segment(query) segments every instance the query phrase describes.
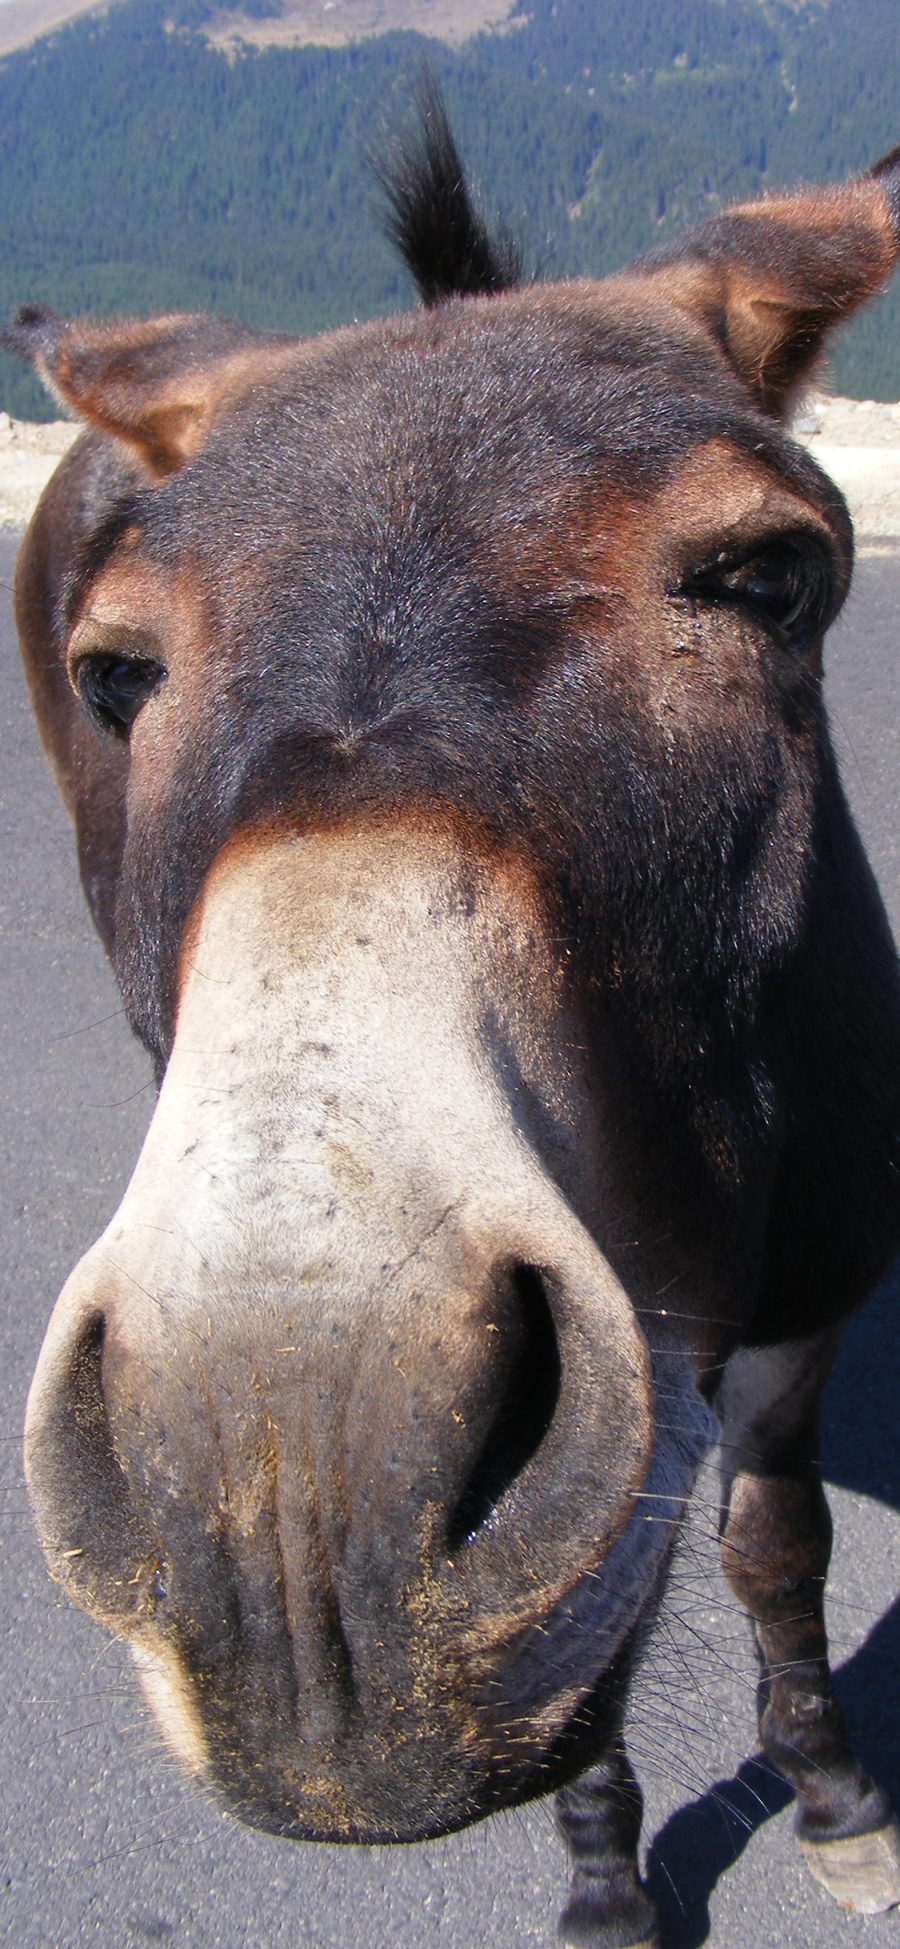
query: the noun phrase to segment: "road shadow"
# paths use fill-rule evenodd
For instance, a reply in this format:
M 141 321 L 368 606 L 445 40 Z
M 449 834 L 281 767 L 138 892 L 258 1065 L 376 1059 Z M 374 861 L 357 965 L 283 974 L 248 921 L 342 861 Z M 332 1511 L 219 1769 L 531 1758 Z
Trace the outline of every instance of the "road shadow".
M 716 1781 L 703 1795 L 671 1816 L 653 1842 L 648 1852 L 645 1881 L 660 1914 L 663 1949 L 702 1949 L 710 1934 L 709 1903 L 720 1877 L 731 1869 L 756 1831 L 791 1801 L 791 1790 L 758 1753 L 728 1779 Z
M 823 1463 L 827 1482 L 874 1498 L 900 1511 L 900 1419 L 896 1410 L 900 1395 L 900 1260 L 889 1277 L 845 1330 L 840 1352 L 827 1389 L 823 1419 Z

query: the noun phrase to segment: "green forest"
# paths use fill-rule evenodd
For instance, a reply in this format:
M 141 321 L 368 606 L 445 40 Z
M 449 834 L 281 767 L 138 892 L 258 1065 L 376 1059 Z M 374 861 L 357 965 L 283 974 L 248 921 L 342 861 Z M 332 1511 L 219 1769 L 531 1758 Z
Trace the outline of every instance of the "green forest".
M 441 78 L 461 145 L 486 199 L 524 243 L 528 265 L 546 276 L 608 271 L 664 241 L 730 199 L 792 183 L 840 178 L 871 163 L 900 140 L 896 0 L 547 0 L 518 0 L 508 31 L 480 35 L 455 51 L 421 36 L 399 32 L 344 48 L 264 49 L 228 59 L 203 39 L 208 0 L 124 0 L 104 16 L 88 17 L 0 63 L 0 170 L 4 230 L 0 307 L 5 314 L 27 299 L 98 315 L 205 308 L 304 333 L 410 303 L 410 285 L 382 236 L 378 192 L 368 160 L 398 126 L 424 58 Z M 900 291 L 897 287 L 847 333 L 834 359 L 833 381 L 841 391 L 868 397 L 900 397 Z M 58 410 L 11 360 L 0 357 L 0 404 L 20 416 L 51 417 Z

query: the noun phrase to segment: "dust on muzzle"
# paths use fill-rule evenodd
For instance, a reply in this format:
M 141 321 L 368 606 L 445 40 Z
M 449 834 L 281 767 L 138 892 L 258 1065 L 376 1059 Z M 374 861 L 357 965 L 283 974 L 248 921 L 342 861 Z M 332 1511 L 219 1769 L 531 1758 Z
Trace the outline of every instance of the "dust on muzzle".
M 676 1515 L 709 1432 L 687 1373 L 680 1419 L 670 1366 L 665 1435 L 655 1431 L 649 1354 L 630 1302 L 583 1220 L 594 1118 L 567 995 L 533 884 L 513 863 L 475 856 L 452 832 L 394 828 L 311 837 L 272 832 L 230 849 L 209 879 L 184 959 L 175 1047 L 144 1149 L 118 1214 L 67 1283 L 52 1317 L 29 1399 L 25 1457 L 34 1512 L 52 1572 L 84 1608 L 127 1637 L 163 1731 L 193 1770 L 217 1783 L 243 1818 L 300 1837 L 395 1840 L 439 1832 L 544 1786 L 543 1759 L 594 1687 L 652 1589 L 669 1532 L 642 1521 L 641 1491 Z

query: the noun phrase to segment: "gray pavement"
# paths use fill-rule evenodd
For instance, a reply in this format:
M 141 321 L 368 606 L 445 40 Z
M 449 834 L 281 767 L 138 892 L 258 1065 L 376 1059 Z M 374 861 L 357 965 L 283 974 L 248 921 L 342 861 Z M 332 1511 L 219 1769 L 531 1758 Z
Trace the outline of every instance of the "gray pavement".
M 0 1940 L 15 1949 L 123 1949 L 162 1942 L 176 1949 L 431 1949 L 516 1949 L 552 1941 L 566 1870 L 546 1806 L 507 1816 L 443 1842 L 396 1850 L 295 1846 L 243 1829 L 179 1776 L 139 1699 L 124 1650 L 70 1607 L 51 1586 L 31 1532 L 21 1475 L 20 1432 L 25 1394 L 51 1304 L 71 1264 L 109 1217 L 137 1153 L 153 1102 L 146 1062 L 130 1040 L 78 890 L 71 839 L 28 719 L 7 608 L 16 538 L 0 536 L 2 924 L 2 1190 L 4 1233 L 0 1453 L 2 1532 L 0 1800 Z M 712 1484 L 704 1485 L 643 1682 L 632 1747 L 648 1794 L 649 1877 L 665 1913 L 665 1949 L 878 1948 L 900 1942 L 900 1914 L 867 1922 L 845 1918 L 810 1881 L 792 1845 L 786 1792 L 753 1764 L 753 1667 L 743 1621 L 729 1603 L 714 1562 Z M 830 1615 L 842 1696 L 861 1751 L 900 1804 L 900 1279 L 851 1326 L 828 1402 L 826 1454 L 837 1532 Z M 900 791 L 897 726 L 900 545 L 864 550 L 848 617 L 831 641 L 829 690 L 849 787 L 897 926 L 900 921 Z

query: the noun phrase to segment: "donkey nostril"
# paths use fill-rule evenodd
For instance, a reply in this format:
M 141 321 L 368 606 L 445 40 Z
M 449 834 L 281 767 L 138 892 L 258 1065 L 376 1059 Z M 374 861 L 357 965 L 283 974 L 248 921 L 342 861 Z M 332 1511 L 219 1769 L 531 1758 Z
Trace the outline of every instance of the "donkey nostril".
M 107 1329 L 103 1313 L 92 1313 L 68 1351 L 64 1371 L 39 1399 L 25 1435 L 31 1496 L 43 1546 L 74 1595 L 96 1589 L 98 1579 L 123 1591 L 123 1564 L 141 1557 L 147 1543 L 113 1439 L 103 1381 L 103 1355 Z
M 558 1403 L 561 1373 L 558 1339 L 542 1272 L 532 1265 L 519 1264 L 505 1270 L 498 1299 L 497 1325 L 501 1338 L 499 1388 L 489 1432 L 448 1526 L 448 1545 L 452 1553 L 473 1540 L 547 1436 Z
M 107 1329 L 104 1314 L 98 1311 L 86 1322 L 72 1347 L 64 1380 L 55 1400 L 53 1411 L 53 1436 L 57 1468 L 71 1467 L 72 1478 L 88 1477 L 92 1486 L 108 1497 L 111 1488 L 117 1496 L 125 1483 L 115 1452 L 103 1383 L 103 1355 Z
M 73 1348 L 63 1398 L 60 1403 L 60 1411 L 70 1422 L 74 1441 L 81 1445 L 86 1443 L 105 1452 L 112 1447 L 105 1400 L 102 1385 L 102 1359 L 106 1330 L 105 1316 L 98 1312 L 88 1320 Z

